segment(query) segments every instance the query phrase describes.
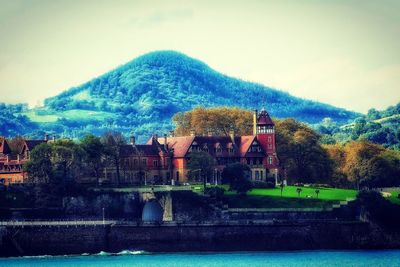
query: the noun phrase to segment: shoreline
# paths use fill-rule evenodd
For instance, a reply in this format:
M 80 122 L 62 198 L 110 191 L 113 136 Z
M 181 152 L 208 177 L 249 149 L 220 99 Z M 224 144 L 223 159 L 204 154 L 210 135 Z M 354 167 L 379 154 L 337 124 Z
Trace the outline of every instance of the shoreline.
M 84 253 L 94 254 L 104 251 L 111 253 L 116 253 L 124 251 L 144 251 L 149 253 L 216 252 L 222 252 L 257 251 L 261 252 L 292 251 L 345 250 L 354 251 L 358 250 L 391 249 L 400 249 L 400 229 L 392 230 L 378 228 L 367 223 L 354 221 L 340 222 L 324 221 L 326 222 L 278 222 L 267 224 L 238 224 L 234 225 L 220 224 L 197 224 L 162 225 L 152 224 L 142 225 L 122 224 L 90 225 L 13 226 L 1 227 L 0 257 L 21 256 L 60 255 L 80 255 Z

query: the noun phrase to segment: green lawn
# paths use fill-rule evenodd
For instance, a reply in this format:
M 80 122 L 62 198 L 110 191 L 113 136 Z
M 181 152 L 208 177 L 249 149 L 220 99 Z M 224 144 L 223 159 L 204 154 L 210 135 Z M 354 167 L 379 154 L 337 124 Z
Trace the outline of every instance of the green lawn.
M 320 191 L 318 197 L 319 200 L 329 200 L 338 201 L 350 199 L 354 199 L 357 195 L 357 191 L 348 189 L 328 188 L 318 188 Z M 257 196 L 277 196 L 281 197 L 281 191 L 279 187 L 271 189 L 253 189 L 247 193 L 248 195 Z M 306 187 L 301 187 L 302 190 L 300 194 L 300 199 L 317 199 L 316 188 Z M 300 187 L 292 186 L 286 186 L 283 190 L 282 197 L 289 198 L 294 198 L 299 199 L 299 194 L 295 191 Z
M 244 196 L 240 196 L 231 191 L 225 191 L 225 200 L 230 208 L 326 208 L 338 203 L 341 201 L 351 199 L 355 199 L 357 194 L 356 190 L 329 188 L 318 188 L 320 192 L 317 199 L 316 191 L 315 193 L 316 188 L 306 187 L 301 187 L 300 198 L 296 191 L 298 187 L 294 186 L 286 186 L 283 190 L 282 197 L 280 188 L 264 189 L 256 188 L 251 190 Z M 228 187 L 222 186 L 226 189 Z
M 398 196 L 400 193 L 400 191 L 393 191 L 395 192 L 391 192 L 391 196 L 387 199 L 390 199 L 388 200 L 395 204 L 400 205 L 400 198 L 398 198 Z

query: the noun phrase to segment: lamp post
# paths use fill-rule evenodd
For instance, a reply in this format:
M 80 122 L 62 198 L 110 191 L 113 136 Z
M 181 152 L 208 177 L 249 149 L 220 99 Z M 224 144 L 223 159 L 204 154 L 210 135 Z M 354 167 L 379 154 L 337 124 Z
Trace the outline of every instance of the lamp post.
M 105 210 L 103 206 L 102 211 L 103 226 L 104 224 L 105 226 Z

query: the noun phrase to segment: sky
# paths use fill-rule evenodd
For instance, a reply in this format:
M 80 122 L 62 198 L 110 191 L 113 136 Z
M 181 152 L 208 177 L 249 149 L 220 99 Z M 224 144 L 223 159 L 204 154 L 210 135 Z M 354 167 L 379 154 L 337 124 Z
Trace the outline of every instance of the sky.
M 38 0 L 32 1 L 10 0 L 0 0 L 0 102 L 14 103 L 27 102 L 32 106 L 40 104 L 47 97 L 53 96 L 73 86 L 79 85 L 141 55 L 154 50 L 176 50 L 202 61 L 219 72 L 248 81 L 253 81 L 288 92 L 293 95 L 326 103 L 360 112 L 366 112 L 371 108 L 382 109 L 400 102 L 400 1 L 394 0 L 371 1 L 361 0 L 326 1 L 322 0 L 292 0 L 270 1 L 266 0 L 224 1 L 174 1 L 64 0 Z

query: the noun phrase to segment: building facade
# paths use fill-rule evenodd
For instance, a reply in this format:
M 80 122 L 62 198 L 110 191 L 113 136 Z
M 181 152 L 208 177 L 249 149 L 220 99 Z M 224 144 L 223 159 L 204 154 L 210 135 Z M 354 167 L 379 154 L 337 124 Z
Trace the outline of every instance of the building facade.
M 25 172 L 23 167 L 25 163 L 29 160 L 30 156 L 30 151 L 36 146 L 40 144 L 48 141 L 46 136 L 45 140 L 23 140 L 23 143 L 20 149 L 17 153 L 12 153 L 9 145 L 7 141 L 4 137 L 0 137 L 0 183 L 7 186 L 11 184 L 24 183 L 28 177 L 27 171 Z
M 215 136 L 210 133 L 206 136 L 200 136 L 192 132 L 190 136 L 182 136 L 178 137 L 168 136 L 159 137 L 154 134 L 145 145 L 136 145 L 134 137 L 131 137 L 131 141 L 129 145 L 125 145 L 121 147 L 121 162 L 119 170 L 119 183 L 145 184 L 150 183 L 156 183 L 173 184 L 177 182 L 182 183 L 192 182 L 188 177 L 189 172 L 195 170 L 189 170 L 187 166 L 190 157 L 190 153 L 197 151 L 203 151 L 209 153 L 215 160 L 216 164 L 212 178 L 210 183 L 220 183 L 221 179 L 221 174 L 226 165 L 237 162 L 247 164 L 251 170 L 251 180 L 256 181 L 266 181 L 273 178 L 277 184 L 278 182 L 279 162 L 276 150 L 275 130 L 275 126 L 266 110 L 262 109 L 261 112 L 254 111 L 253 120 L 253 134 L 246 136 L 236 136 L 232 130 L 229 136 Z M 117 168 L 109 167 L 104 170 L 105 181 L 116 182 L 117 176 Z

